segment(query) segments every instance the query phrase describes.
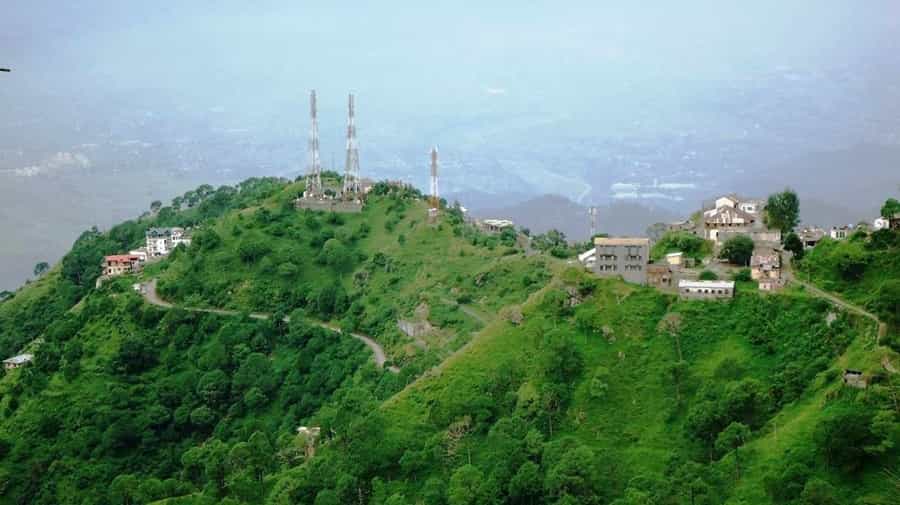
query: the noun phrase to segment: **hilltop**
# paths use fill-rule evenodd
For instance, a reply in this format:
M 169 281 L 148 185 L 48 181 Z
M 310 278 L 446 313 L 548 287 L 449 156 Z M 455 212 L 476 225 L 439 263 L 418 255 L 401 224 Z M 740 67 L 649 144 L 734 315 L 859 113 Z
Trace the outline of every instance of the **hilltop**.
M 897 364 L 896 327 L 878 344 L 876 323 L 795 287 L 768 295 L 743 285 L 730 302 L 687 302 L 653 289 L 595 277 L 565 258 L 572 252 L 547 237 L 534 238 L 539 250 L 523 249 L 516 233 L 485 234 L 466 223 L 460 210 L 445 207 L 436 223 L 427 220 L 427 206 L 417 191 L 401 185 L 376 184 L 360 214 L 317 213 L 293 208 L 304 183 L 267 178 L 248 180 L 235 187 L 201 187 L 142 218 L 83 234 L 60 264 L 0 305 L 0 349 L 6 354 L 33 351 L 35 361 L 0 378 L 0 503 L 369 503 L 373 504 L 588 503 L 642 504 L 647 503 L 893 503 L 897 498 L 899 376 L 883 368 L 882 360 Z M 193 241 L 137 272 L 97 283 L 102 257 L 139 246 L 147 228 L 176 225 L 192 230 Z M 162 306 L 152 304 L 132 286 L 156 281 Z M 387 355 L 382 367 L 372 358 L 372 349 L 351 334 L 371 338 Z M 867 390 L 845 385 L 846 369 L 861 371 Z M 891 263 L 894 246 L 871 251 L 873 264 Z M 807 257 L 827 278 L 830 265 Z

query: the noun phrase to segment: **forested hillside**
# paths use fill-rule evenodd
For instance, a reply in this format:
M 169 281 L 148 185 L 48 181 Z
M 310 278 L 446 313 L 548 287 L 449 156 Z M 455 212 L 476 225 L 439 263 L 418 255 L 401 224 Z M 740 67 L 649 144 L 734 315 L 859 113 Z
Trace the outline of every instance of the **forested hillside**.
M 382 183 L 375 186 L 362 214 L 333 214 L 294 210 L 292 203 L 304 184 L 278 179 L 253 179 L 234 187 L 201 187 L 153 213 L 104 232 L 88 230 L 59 265 L 0 305 L 0 352 L 34 352 L 35 362 L 0 378 L 0 503 L 207 504 L 582 504 L 887 504 L 900 502 L 900 377 L 882 364 L 900 365 L 896 352 L 881 344 L 896 342 L 896 323 L 879 343 L 873 321 L 842 311 L 799 288 L 764 296 L 747 287 L 731 302 L 686 302 L 648 288 L 596 278 L 567 262 L 565 246 L 551 236 L 537 237 L 537 250 L 524 251 L 514 233 L 486 236 L 465 223 L 459 209 L 446 208 L 436 223 L 426 221 L 426 206 L 417 190 Z M 193 227 L 193 243 L 135 274 L 96 285 L 101 257 L 140 245 L 147 227 L 175 225 Z M 898 277 L 889 270 L 897 241 L 894 233 L 885 249 L 869 240 L 840 246 L 862 248 L 878 266 L 858 278 L 873 290 Z M 802 260 L 815 281 L 835 276 L 827 246 Z M 170 308 L 151 305 L 131 284 L 155 280 Z M 376 366 L 368 348 L 347 333 L 367 335 L 386 349 L 387 367 Z M 845 369 L 862 371 L 868 389 L 844 385 Z M 398 320 L 421 324 L 428 330 L 410 337 L 398 328 Z M 848 279 L 834 289 L 853 299 L 863 293 Z M 321 428 L 315 440 L 297 433 L 298 426 Z M 235 313 L 199 312 L 193 309 L 229 309 Z

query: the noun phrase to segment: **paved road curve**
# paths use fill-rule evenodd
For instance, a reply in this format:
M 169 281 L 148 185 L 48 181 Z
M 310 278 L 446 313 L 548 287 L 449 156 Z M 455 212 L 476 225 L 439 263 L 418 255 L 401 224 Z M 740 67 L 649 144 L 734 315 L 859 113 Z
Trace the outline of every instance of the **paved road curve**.
M 157 279 L 154 279 L 141 285 L 141 292 L 145 300 L 150 304 L 164 308 L 171 308 L 175 307 L 173 304 L 162 299 L 158 294 L 156 289 L 157 283 Z M 372 352 L 376 364 L 379 368 L 383 368 L 387 358 L 386 354 L 383 348 L 369 336 L 357 333 L 349 333 L 349 335 L 364 343 Z M 200 312 L 231 316 L 240 314 L 240 311 L 221 309 L 181 307 L 184 310 L 196 312 Z M 340 328 L 323 322 L 313 322 L 319 326 L 341 334 L 345 333 Z M 272 315 L 263 313 L 252 313 L 248 316 L 255 319 L 265 320 L 269 319 Z M 395 366 L 390 366 L 386 369 L 394 373 L 399 373 L 400 369 Z M 287 315 L 284 319 L 285 322 L 290 322 L 290 318 Z

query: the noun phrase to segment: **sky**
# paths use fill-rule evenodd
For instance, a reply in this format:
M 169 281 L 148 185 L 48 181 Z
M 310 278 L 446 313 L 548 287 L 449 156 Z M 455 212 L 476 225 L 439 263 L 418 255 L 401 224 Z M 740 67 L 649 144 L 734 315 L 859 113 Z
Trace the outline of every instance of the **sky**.
M 829 65 L 877 56 L 871 64 L 897 63 L 899 3 L 889 0 L 855 1 L 849 0 L 726 2 L 708 1 L 636 2 L 486 2 L 407 2 L 391 0 L 345 4 L 286 1 L 149 2 L 88 0 L 44 1 L 7 0 L 1 36 L 5 62 L 27 77 L 9 85 L 14 89 L 67 94 L 138 93 L 159 99 L 185 99 L 272 107 L 275 100 L 296 100 L 298 92 L 316 87 L 324 90 L 352 88 L 378 106 L 407 113 L 424 109 L 437 112 L 490 99 L 492 90 L 516 94 L 517 105 L 557 108 L 570 112 L 638 86 L 657 93 L 701 92 L 704 84 L 779 67 Z
M 385 0 L 375 2 L 237 1 L 5 0 L 0 23 L 0 65 L 14 70 L 0 77 L 0 233 L 15 238 L 0 248 L 0 290 L 22 283 L 35 259 L 57 260 L 80 231 L 96 223 L 103 227 L 139 213 L 151 199 L 171 197 L 203 182 L 222 184 L 253 175 L 296 175 L 304 171 L 309 89 L 318 89 L 324 163 L 342 159 L 346 93 L 356 93 L 363 175 L 404 178 L 425 187 L 429 147 L 439 145 L 445 174 L 442 187 L 464 196 L 560 194 L 584 204 L 629 198 L 679 211 L 757 171 L 786 176 L 772 185 L 807 181 L 822 152 L 874 144 L 886 154 L 873 155 L 874 187 L 885 186 L 886 161 L 900 145 L 900 6 L 896 0 L 691 1 L 551 1 L 432 2 Z M 9 231 L 22 221 L 34 222 L 31 233 Z

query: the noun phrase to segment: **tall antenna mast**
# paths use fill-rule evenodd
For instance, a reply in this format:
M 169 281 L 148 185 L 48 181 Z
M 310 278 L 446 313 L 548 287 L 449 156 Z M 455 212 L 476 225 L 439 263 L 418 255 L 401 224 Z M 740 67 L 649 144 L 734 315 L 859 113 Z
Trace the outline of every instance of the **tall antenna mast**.
M 592 238 L 596 235 L 597 231 L 597 221 L 598 209 L 596 206 L 592 206 L 589 208 L 590 224 L 590 238 Z
M 431 208 L 435 210 L 439 208 L 439 198 L 438 175 L 438 152 L 436 147 L 433 147 L 431 151 L 430 185 L 431 199 Z
M 307 196 L 318 196 L 322 195 L 321 166 L 319 152 L 319 138 L 317 116 L 317 106 L 316 91 L 312 90 L 310 94 L 310 106 L 311 128 L 308 148 L 309 154 L 309 164 L 307 174 L 306 192 Z
M 359 158 L 356 135 L 355 118 L 355 108 L 354 95 L 351 93 L 348 98 L 348 115 L 347 138 L 347 146 L 343 195 L 348 198 L 359 195 L 360 191 L 360 177 Z

